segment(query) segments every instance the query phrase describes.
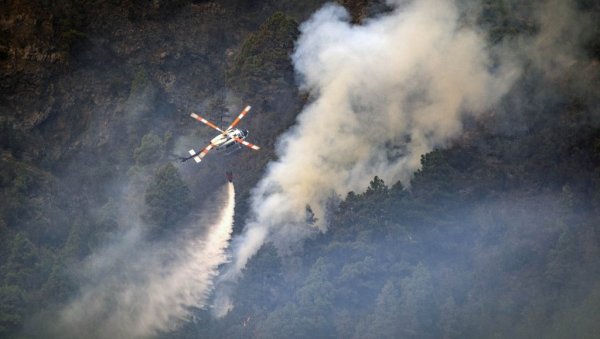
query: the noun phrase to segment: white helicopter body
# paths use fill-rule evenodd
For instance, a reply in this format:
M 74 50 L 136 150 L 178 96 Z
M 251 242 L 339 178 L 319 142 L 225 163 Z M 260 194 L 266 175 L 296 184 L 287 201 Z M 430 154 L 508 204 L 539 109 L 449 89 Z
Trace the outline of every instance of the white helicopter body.
M 211 140 L 208 146 L 207 146 L 199 152 L 194 151 L 193 149 L 189 150 L 190 157 L 182 158 L 182 161 L 186 161 L 193 158 L 198 164 L 208 152 L 213 149 L 220 151 L 228 149 L 232 146 L 241 144 L 254 150 L 259 150 L 259 147 L 250 143 L 245 140 L 249 133 L 247 130 L 242 130 L 234 128 L 240 121 L 250 110 L 252 106 L 247 106 L 238 116 L 228 128 L 224 131 L 209 121 L 194 113 L 189 114 L 191 117 L 222 133 L 211 139 Z

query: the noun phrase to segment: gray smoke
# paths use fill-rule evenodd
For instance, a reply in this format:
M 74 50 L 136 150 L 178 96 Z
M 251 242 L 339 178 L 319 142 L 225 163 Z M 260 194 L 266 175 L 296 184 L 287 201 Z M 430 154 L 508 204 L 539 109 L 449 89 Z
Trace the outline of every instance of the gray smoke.
M 232 230 L 235 200 L 233 184 L 229 184 L 220 213 L 207 229 L 206 235 L 202 235 L 191 229 L 177 240 L 156 243 L 151 245 L 144 241 L 139 227 L 135 227 L 118 241 L 111 242 L 110 246 L 92 256 L 86 264 L 82 274 L 90 280 L 82 288 L 79 297 L 71 303 L 61 312 L 57 332 L 63 337 L 86 338 L 135 338 L 152 336 L 160 332 L 174 329 L 183 321 L 190 319 L 193 308 L 204 308 L 208 297 L 213 287 L 212 282 L 218 271 L 218 266 L 227 261 L 226 251 Z
M 408 186 L 413 173 L 419 168 L 421 156 L 437 147 L 444 147 L 461 133 L 463 118 L 480 114 L 493 105 L 508 91 L 521 71 L 507 54 L 494 54 L 488 49 L 483 34 L 460 23 L 458 9 L 450 2 L 427 0 L 407 3 L 391 3 L 395 8 L 392 12 L 358 26 L 350 25 L 348 13 L 339 5 L 326 5 L 301 26 L 301 34 L 292 58 L 303 89 L 312 95 L 313 100 L 298 116 L 296 125 L 280 138 L 278 149 L 279 160 L 269 165 L 265 176 L 253 191 L 252 202 L 253 215 L 242 234 L 233 241 L 233 263 L 221 278 L 221 285 L 236 281 L 247 262 L 268 239 L 281 249 L 313 232 L 315 228 L 306 224 L 306 205 L 310 206 L 317 219 L 315 226 L 323 232 L 326 228 L 324 205 L 331 195 L 363 190 L 374 176 L 379 176 L 389 183 L 400 181 Z M 221 317 L 234 307 L 224 287 L 217 292 L 214 314 Z
M 583 13 L 577 10 L 575 5 L 572 1 L 558 0 L 549 0 L 540 4 L 536 14 L 536 20 L 539 25 L 539 33 L 532 39 L 524 39 L 521 43 L 520 49 L 524 52 L 525 58 L 529 58 L 540 71 L 550 78 L 556 78 L 564 75 L 569 68 L 587 66 L 583 60 L 587 60 L 585 53 L 581 47 L 591 36 L 595 32 L 589 27 L 593 27 L 594 18 L 591 13 Z

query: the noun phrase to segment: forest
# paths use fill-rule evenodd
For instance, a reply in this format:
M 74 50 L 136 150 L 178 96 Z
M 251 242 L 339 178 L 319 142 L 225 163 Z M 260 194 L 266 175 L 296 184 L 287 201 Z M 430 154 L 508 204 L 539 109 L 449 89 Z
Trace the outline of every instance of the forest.
M 154 0 L 54 0 L 42 1 L 2 0 L 0 16 L 0 338 L 598 338 L 600 328 L 600 3 L 589 0 L 540 0 L 525 3 L 513 0 L 447 1 L 454 32 L 434 36 L 437 44 L 423 54 L 434 60 L 448 38 L 454 47 L 467 40 L 459 54 L 450 46 L 441 63 L 421 63 L 406 72 L 409 81 L 388 89 L 363 78 L 346 80 L 371 94 L 367 100 L 349 89 L 351 111 L 377 111 L 380 102 L 396 104 L 394 93 L 406 90 L 401 109 L 411 111 L 445 98 L 427 94 L 429 83 L 463 74 L 450 60 L 470 61 L 467 47 L 479 42 L 491 57 L 483 63 L 484 84 L 499 83 L 496 95 L 466 83 L 464 104 L 457 105 L 457 128 L 440 123 L 420 134 L 399 130 L 373 114 L 356 115 L 364 125 L 339 127 L 373 141 L 376 155 L 347 164 L 344 158 L 330 167 L 326 156 L 317 178 L 305 185 L 312 200 L 293 205 L 292 214 L 267 214 L 267 218 L 289 217 L 289 227 L 271 228 L 232 282 L 219 279 L 236 260 L 251 227 L 262 222 L 260 207 L 281 188 L 268 185 L 293 157 L 295 139 L 303 154 L 314 152 L 334 158 L 345 152 L 335 137 L 326 144 L 310 144 L 302 137 L 315 130 L 336 134 L 329 110 L 312 111 L 328 95 L 327 86 L 311 82 L 310 53 L 300 53 L 312 42 L 310 32 L 327 13 L 339 14 L 348 34 L 368 35 L 368 28 L 393 22 L 395 15 L 406 22 L 433 1 L 340 0 L 328 4 L 324 1 Z M 162 293 L 173 287 L 159 285 L 171 266 L 183 265 L 189 238 L 206 239 L 222 197 L 226 171 L 234 172 L 235 212 L 228 260 L 215 264 L 216 275 L 188 302 L 165 301 Z M 244 148 L 231 155 L 210 154 L 199 164 L 178 161 L 190 148 L 199 149 L 215 135 L 188 116 L 194 110 L 223 127 L 248 103 L 254 108 L 241 124 L 251 132 L 249 139 L 262 147 L 258 153 Z M 351 62 L 349 71 L 315 70 L 327 85 L 357 70 Z M 214 315 L 219 291 L 227 291 L 234 304 L 224 314 Z M 308 176 L 311 166 L 302 163 L 284 175 L 300 180 Z M 419 31 L 410 47 L 416 54 L 429 32 Z M 514 63 L 519 71 L 507 81 L 500 73 Z M 407 162 L 400 170 L 377 163 L 381 153 L 386 165 Z M 360 44 L 350 61 L 361 62 Z M 441 93 L 456 92 L 442 82 Z M 126 301 L 111 293 L 123 289 Z M 385 64 L 390 73 L 403 67 Z M 374 80 L 380 72 L 366 68 Z M 314 128 L 303 130 L 307 120 Z M 352 145 L 352 136 L 341 140 Z

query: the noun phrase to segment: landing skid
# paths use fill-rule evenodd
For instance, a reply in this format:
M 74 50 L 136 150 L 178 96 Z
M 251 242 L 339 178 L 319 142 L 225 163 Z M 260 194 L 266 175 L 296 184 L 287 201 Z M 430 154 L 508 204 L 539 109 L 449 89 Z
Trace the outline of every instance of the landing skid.
M 242 149 L 242 146 L 238 144 L 234 145 L 236 146 L 230 147 L 227 151 L 226 149 L 224 153 L 227 155 L 230 155 L 234 153 L 235 153 L 241 149 Z

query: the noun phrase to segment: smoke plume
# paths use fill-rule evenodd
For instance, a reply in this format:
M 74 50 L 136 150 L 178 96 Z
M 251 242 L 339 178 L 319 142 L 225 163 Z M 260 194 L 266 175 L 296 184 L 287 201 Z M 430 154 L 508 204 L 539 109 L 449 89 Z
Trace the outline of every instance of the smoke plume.
M 235 200 L 233 184 L 229 183 L 220 214 L 208 229 L 205 237 L 191 230 L 176 241 L 151 245 L 143 242 L 139 232 L 132 231 L 116 244 L 92 257 L 87 264 L 86 271 L 91 281 L 83 287 L 80 296 L 61 312 L 58 332 L 63 336 L 67 334 L 73 337 L 114 338 L 133 338 L 153 336 L 160 331 L 172 330 L 182 321 L 190 318 L 193 308 L 203 308 L 213 287 L 212 282 L 218 271 L 218 266 L 228 260 L 225 253 L 232 230 Z
M 278 147 L 279 160 L 270 164 L 266 175 L 253 191 L 252 204 L 253 214 L 242 235 L 233 240 L 233 263 L 221 278 L 222 285 L 237 280 L 247 262 L 268 238 L 281 250 L 315 230 L 307 224 L 307 205 L 314 213 L 315 218 L 308 218 L 321 230 L 326 230 L 325 205 L 331 195 L 363 190 L 374 176 L 379 176 L 389 183 L 400 181 L 408 186 L 412 175 L 419 168 L 421 156 L 437 147 L 443 147 L 461 132 L 463 117 L 480 114 L 497 102 L 509 89 L 519 73 L 517 65 L 495 55 L 487 48 L 484 35 L 460 23 L 458 10 L 451 2 L 429 1 L 415 1 L 408 4 L 392 3 L 394 11 L 358 26 L 350 24 L 349 14 L 339 5 L 326 5 L 301 26 L 301 33 L 292 59 L 303 89 L 311 94 L 313 99 L 298 116 L 296 125 L 281 138 Z M 218 290 L 214 311 L 217 316 L 225 315 L 232 305 L 227 293 Z

